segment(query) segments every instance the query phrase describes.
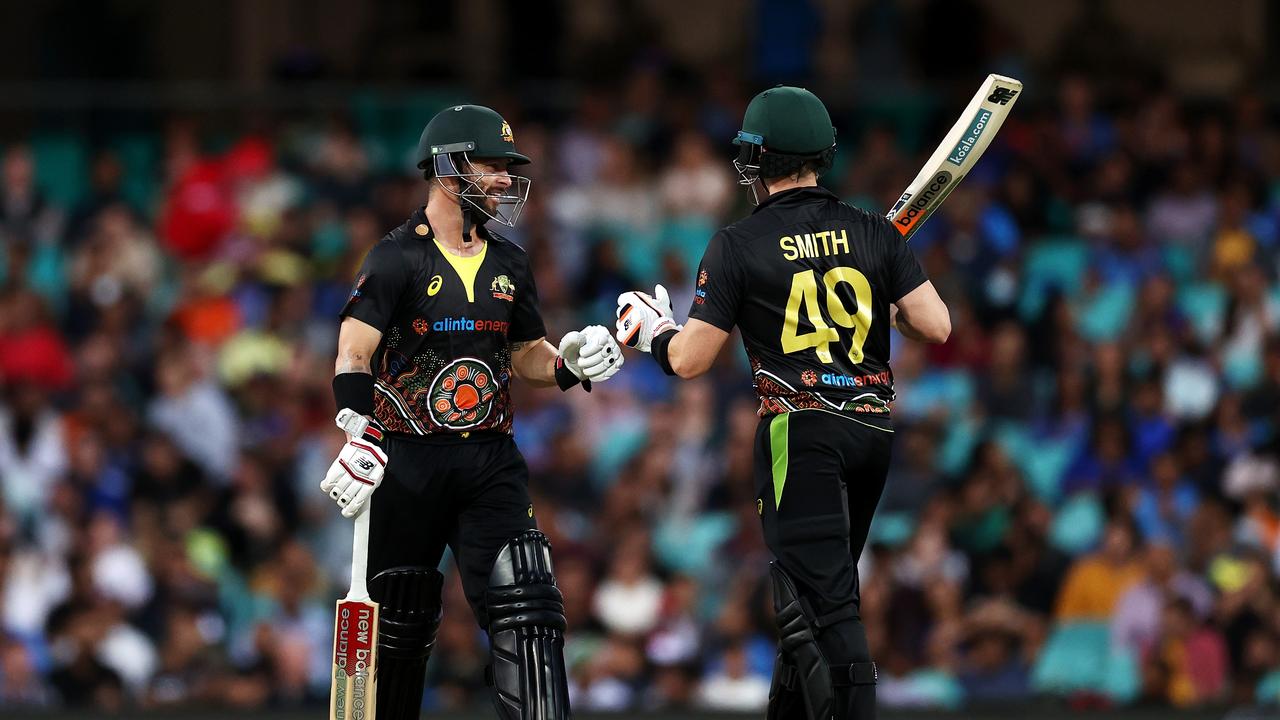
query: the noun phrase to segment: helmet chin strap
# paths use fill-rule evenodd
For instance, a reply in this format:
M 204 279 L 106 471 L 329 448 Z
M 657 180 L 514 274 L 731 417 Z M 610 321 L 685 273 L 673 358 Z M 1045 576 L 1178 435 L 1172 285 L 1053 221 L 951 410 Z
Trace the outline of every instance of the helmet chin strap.
M 462 214 L 462 242 L 464 247 L 468 247 L 473 243 L 472 230 L 477 227 L 481 227 L 489 220 L 489 216 L 482 210 L 472 198 L 464 196 L 458 196 Z
M 470 246 L 473 241 L 471 234 L 474 226 L 483 225 L 483 220 L 477 222 L 477 215 L 483 218 L 483 214 L 476 212 L 473 207 L 467 207 L 474 204 L 468 199 L 462 200 L 462 242 L 463 246 Z

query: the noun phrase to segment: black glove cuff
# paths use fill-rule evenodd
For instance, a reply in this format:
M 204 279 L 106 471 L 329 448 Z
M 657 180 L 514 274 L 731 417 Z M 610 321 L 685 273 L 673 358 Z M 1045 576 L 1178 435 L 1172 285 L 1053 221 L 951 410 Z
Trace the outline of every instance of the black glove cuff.
M 563 391 L 567 391 L 580 383 L 587 392 L 591 392 L 591 382 L 588 380 L 580 380 L 567 366 L 563 358 L 558 356 L 555 363 L 555 379 L 557 386 Z
M 368 373 L 360 372 L 349 372 L 336 375 L 332 384 L 337 410 L 350 409 L 364 415 L 372 417 L 374 413 L 374 377 Z
M 676 374 L 670 363 L 668 355 L 669 345 L 671 341 L 680 330 L 675 329 L 671 329 L 660 334 L 653 338 L 650 348 L 650 352 L 652 356 L 657 362 L 664 373 L 670 376 L 675 376 Z

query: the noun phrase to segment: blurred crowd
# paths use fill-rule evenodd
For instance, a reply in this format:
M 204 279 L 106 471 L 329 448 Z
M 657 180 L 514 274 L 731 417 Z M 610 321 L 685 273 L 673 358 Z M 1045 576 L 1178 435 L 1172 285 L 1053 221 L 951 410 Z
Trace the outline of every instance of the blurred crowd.
M 1280 702 L 1280 130 L 1273 107 L 1248 94 L 1224 104 L 1189 104 L 1153 84 L 1116 93 L 1070 73 L 1038 79 L 980 165 L 911 243 L 953 313 L 951 341 L 926 348 L 894 336 L 895 460 L 862 565 L 862 608 L 885 706 L 946 708 L 1056 696 L 1079 706 L 1142 703 L 1177 706 Z M 346 591 L 351 529 L 317 485 L 342 442 L 330 392 L 338 313 L 365 252 L 425 198 L 426 184 L 409 170 L 413 135 L 391 136 L 364 111 L 322 119 L 285 117 L 220 135 L 179 117 L 146 138 L 78 147 L 74 135 L 5 144 L 0 170 L 0 707 L 319 706 L 327 699 L 333 600 Z M 529 461 L 540 524 L 551 538 L 570 627 L 566 649 L 575 707 L 605 711 L 693 707 L 760 711 L 767 700 L 775 634 L 750 470 L 756 406 L 738 345 L 702 380 L 677 384 L 640 356 L 592 394 L 517 388 L 516 440 Z M 728 141 L 754 88 L 716 75 L 674 97 L 661 67 L 642 64 L 614 88 L 584 87 L 564 114 L 533 113 L 508 98 L 495 100 L 532 163 L 533 194 L 512 238 L 530 252 L 551 338 L 589 322 L 610 325 L 618 291 L 665 282 L 680 315 L 692 299 L 691 273 L 712 231 L 749 211 L 748 195 L 733 184 Z M 840 153 L 825 186 L 870 211 L 889 208 L 968 93 L 921 93 L 910 111 L 879 119 L 838 111 Z M 447 559 L 446 614 L 431 663 L 425 708 L 446 709 L 486 703 L 485 646 Z M 443 101 L 406 120 L 418 128 Z

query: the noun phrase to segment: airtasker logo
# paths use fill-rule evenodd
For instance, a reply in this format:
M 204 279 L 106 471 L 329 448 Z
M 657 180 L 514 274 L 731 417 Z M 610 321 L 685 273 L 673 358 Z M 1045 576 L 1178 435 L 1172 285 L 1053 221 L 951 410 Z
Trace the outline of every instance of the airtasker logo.
M 509 322 L 500 320 L 474 320 L 464 317 L 458 318 L 448 317 L 435 321 L 430 328 L 435 332 L 492 332 L 507 333 L 509 326 Z
M 957 166 L 961 165 L 984 131 L 992 113 L 984 109 L 980 109 L 964 135 L 946 160 Z

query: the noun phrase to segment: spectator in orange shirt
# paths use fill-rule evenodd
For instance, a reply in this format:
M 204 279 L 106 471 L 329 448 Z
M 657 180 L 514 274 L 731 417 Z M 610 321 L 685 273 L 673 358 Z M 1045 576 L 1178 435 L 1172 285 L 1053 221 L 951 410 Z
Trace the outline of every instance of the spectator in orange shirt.
M 1137 533 L 1128 518 L 1113 518 L 1106 527 L 1102 547 L 1097 553 L 1077 559 L 1070 568 L 1056 603 L 1055 616 L 1058 621 L 1085 620 L 1106 621 L 1112 615 L 1121 596 L 1131 587 L 1143 579 L 1144 571 L 1136 552 Z

